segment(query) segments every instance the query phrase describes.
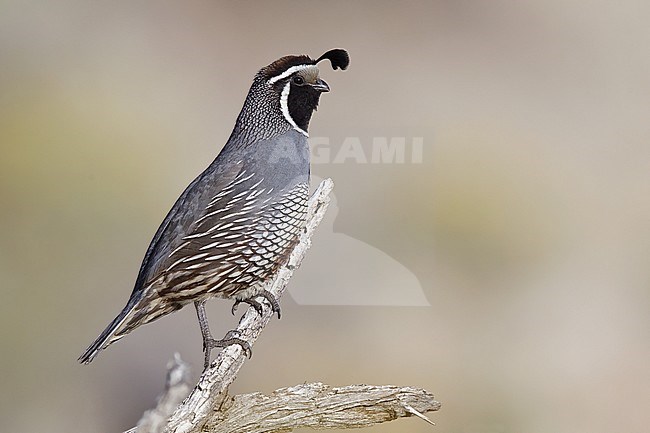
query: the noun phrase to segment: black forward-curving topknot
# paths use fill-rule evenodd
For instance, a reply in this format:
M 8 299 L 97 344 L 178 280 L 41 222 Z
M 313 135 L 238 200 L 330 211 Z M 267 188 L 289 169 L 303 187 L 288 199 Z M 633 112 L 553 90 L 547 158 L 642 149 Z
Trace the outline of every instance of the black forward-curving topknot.
M 267 80 L 281 74 L 293 66 L 306 65 L 315 65 L 322 60 L 326 59 L 330 60 L 333 70 L 339 69 L 346 70 L 349 64 L 349 56 L 346 50 L 340 49 L 332 49 L 325 53 L 316 60 L 314 60 L 308 56 L 304 55 L 293 55 L 285 56 L 275 61 L 262 69 L 257 74 L 266 80 Z
M 324 59 L 330 60 L 333 69 L 335 70 L 339 68 L 343 70 L 347 69 L 350 60 L 347 51 L 340 49 L 333 49 L 328 51 L 319 57 L 314 63 L 315 65 L 319 62 Z

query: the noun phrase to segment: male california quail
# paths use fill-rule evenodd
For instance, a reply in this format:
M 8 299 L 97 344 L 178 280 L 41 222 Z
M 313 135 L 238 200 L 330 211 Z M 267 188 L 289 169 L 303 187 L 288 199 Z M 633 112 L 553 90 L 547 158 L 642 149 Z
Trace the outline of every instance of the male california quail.
M 279 306 L 276 299 L 266 290 L 264 284 L 287 260 L 306 218 L 310 171 L 307 128 L 312 114 L 317 107 L 321 93 L 329 91 L 329 87 L 319 76 L 318 61 L 329 59 L 333 68 L 346 69 L 349 63 L 347 51 L 334 48 L 315 60 L 305 55 L 283 57 L 263 68 L 257 73 L 228 141 L 214 161 L 182 193 L 158 229 L 145 255 L 132 293 L 125 307 L 79 358 L 80 363 L 90 363 L 100 351 L 138 327 L 194 302 L 202 334 L 205 366 L 209 365 L 211 349 L 237 343 L 247 350 L 247 344 L 238 338 L 213 339 L 209 330 L 204 305 L 207 299 L 214 297 L 235 299 L 235 306 L 242 301 L 261 309 L 261 304 L 253 298 L 260 296 L 268 299 L 279 317 Z

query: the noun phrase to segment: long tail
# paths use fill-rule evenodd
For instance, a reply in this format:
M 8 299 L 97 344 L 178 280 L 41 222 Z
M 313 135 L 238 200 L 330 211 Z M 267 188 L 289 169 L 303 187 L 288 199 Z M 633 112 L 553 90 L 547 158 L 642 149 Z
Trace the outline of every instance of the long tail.
M 87 364 L 91 362 L 97 355 L 101 351 L 130 332 L 135 326 L 128 326 L 132 319 L 141 296 L 137 296 L 130 299 L 128 303 L 120 313 L 106 328 L 100 335 L 84 352 L 78 359 L 79 363 Z

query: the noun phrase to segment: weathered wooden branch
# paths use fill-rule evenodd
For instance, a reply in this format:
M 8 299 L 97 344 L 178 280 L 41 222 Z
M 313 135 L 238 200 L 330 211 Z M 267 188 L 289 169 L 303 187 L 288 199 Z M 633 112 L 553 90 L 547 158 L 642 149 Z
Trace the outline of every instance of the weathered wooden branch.
M 356 385 L 333 389 L 321 383 L 305 384 L 277 390 L 270 396 L 257 393 L 228 397 L 227 390 L 245 361 L 246 355 L 239 345 L 232 345 L 222 350 L 201 377 L 189 395 L 170 416 L 168 402 L 175 400 L 179 388 L 175 388 L 168 383 L 165 394 L 160 397 L 157 408 L 147 412 L 137 426 L 127 433 L 160 433 L 239 432 L 256 433 L 287 432 L 299 427 L 328 428 L 351 428 L 368 426 L 406 416 L 417 416 L 430 422 L 422 413 L 438 410 L 441 405 L 434 400 L 432 395 L 421 389 L 404 387 Z M 308 202 L 308 214 L 305 228 L 286 265 L 279 270 L 267 288 L 277 299 L 281 298 L 294 271 L 301 263 L 311 243 L 310 239 L 326 212 L 333 183 L 330 179 L 325 179 L 319 186 Z M 242 317 L 236 329 L 242 339 L 252 346 L 273 315 L 272 308 L 266 303 L 261 315 L 251 306 Z M 166 425 L 160 420 L 169 415 Z M 153 422 L 146 417 L 153 415 Z M 173 397 L 167 395 L 171 392 L 175 393 Z
M 219 409 L 220 414 L 207 422 L 204 426 L 204 431 L 224 433 L 237 433 L 241 432 L 254 433 L 285 432 L 301 427 L 320 429 L 342 429 L 366 427 L 402 417 L 414 415 L 424 417 L 423 412 L 439 410 L 440 404 L 434 400 L 432 395 L 420 389 L 407 387 L 358 385 L 334 388 L 321 383 L 310 383 L 276 390 L 270 396 L 259 393 L 239 395 L 225 401 Z

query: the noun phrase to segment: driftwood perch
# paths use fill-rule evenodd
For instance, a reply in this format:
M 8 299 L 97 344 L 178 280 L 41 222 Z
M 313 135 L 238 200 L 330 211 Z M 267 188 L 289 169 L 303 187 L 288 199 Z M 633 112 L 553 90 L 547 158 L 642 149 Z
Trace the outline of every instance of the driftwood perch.
M 440 406 L 431 395 L 420 389 L 407 387 L 356 385 L 337 388 L 333 388 L 321 383 L 310 383 L 276 390 L 269 396 L 259 393 L 239 395 L 225 402 L 220 409 L 224 418 L 207 421 L 203 430 L 224 433 L 246 432 L 251 433 L 282 432 L 301 427 L 320 429 L 336 428 L 341 429 L 365 427 L 411 415 L 423 416 L 422 412 L 437 410 Z
M 354 428 L 368 426 L 406 416 L 417 416 L 430 423 L 423 413 L 438 410 L 440 405 L 431 394 L 421 389 L 406 387 L 357 385 L 335 388 L 319 383 L 304 384 L 277 390 L 270 395 L 255 393 L 230 397 L 226 391 L 235 378 L 247 356 L 238 344 L 223 349 L 203 373 L 187 398 L 177 407 L 178 402 L 189 392 L 187 367 L 178 357 L 170 364 L 165 394 L 159 397 L 157 406 L 145 414 L 136 427 L 126 433 L 162 433 L 237 432 L 257 433 L 288 432 L 298 427 L 327 428 Z M 299 241 L 292 253 L 288 262 L 269 283 L 267 288 L 278 300 L 282 295 L 294 271 L 301 263 L 311 243 L 310 239 L 326 212 L 333 183 L 330 179 L 325 179 L 309 200 L 307 220 Z M 251 306 L 242 317 L 237 327 L 240 337 L 252 346 L 273 315 L 271 307 L 266 301 L 261 315 Z

